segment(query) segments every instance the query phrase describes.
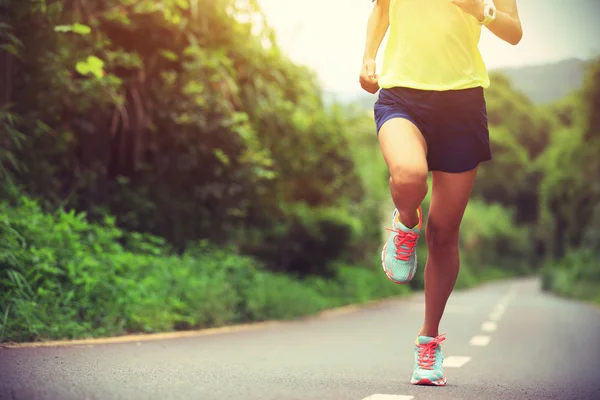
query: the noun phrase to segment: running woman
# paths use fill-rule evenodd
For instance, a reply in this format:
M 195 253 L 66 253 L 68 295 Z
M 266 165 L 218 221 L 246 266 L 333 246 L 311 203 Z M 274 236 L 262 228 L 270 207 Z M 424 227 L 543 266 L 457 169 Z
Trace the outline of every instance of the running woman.
M 422 231 L 423 215 L 420 206 L 428 190 L 427 177 L 432 170 L 432 195 L 425 235 L 428 251 L 425 269 L 425 319 L 415 343 L 415 365 L 411 380 L 412 384 L 445 385 L 447 381 L 443 368 L 443 357 L 440 344 L 446 337 L 439 334 L 439 326 L 446 304 L 455 284 L 459 269 L 459 229 L 472 189 L 480 163 L 490 160 L 491 156 L 484 90 L 490 83 L 488 73 L 478 47 L 482 27 L 488 29 L 499 38 L 513 45 L 518 44 L 522 37 L 522 29 L 515 0 L 373 0 L 375 4 L 368 21 L 366 43 L 360 80 L 361 87 L 372 95 L 381 89 L 374 107 L 375 123 L 382 153 L 389 171 L 391 195 L 396 208 L 393 212 L 391 234 L 382 251 L 382 267 L 390 280 L 398 284 L 408 283 L 414 276 L 417 268 L 416 246 Z M 388 28 L 389 35 L 381 74 L 376 73 L 376 56 Z

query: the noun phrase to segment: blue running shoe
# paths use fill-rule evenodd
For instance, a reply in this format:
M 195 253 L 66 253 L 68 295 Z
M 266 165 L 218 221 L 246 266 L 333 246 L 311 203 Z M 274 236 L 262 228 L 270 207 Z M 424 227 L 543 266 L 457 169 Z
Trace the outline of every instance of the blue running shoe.
M 411 380 L 411 384 L 418 385 L 426 385 L 443 386 L 447 384 L 447 379 L 443 369 L 443 362 L 444 358 L 441 351 L 440 343 L 445 340 L 445 335 L 440 335 L 436 337 L 419 336 L 415 343 L 415 366 Z
M 382 266 L 389 279 L 398 284 L 404 284 L 409 282 L 415 275 L 417 268 L 417 260 L 416 247 L 421 231 L 423 220 L 421 206 L 417 211 L 419 222 L 417 226 L 412 229 L 408 228 L 399 221 L 397 208 L 393 214 L 392 229 L 387 229 L 392 232 L 382 251 Z

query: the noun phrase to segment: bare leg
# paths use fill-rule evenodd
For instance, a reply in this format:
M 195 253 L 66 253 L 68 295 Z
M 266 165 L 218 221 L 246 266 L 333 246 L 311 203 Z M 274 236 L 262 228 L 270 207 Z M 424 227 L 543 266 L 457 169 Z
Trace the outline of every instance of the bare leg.
M 427 183 L 428 168 L 426 158 L 427 148 L 426 143 L 419 129 L 411 122 L 405 119 L 396 118 L 388 121 L 380 128 L 379 139 L 382 152 L 390 173 L 390 189 L 393 201 L 399 212 L 400 220 L 405 226 L 412 228 L 418 224 L 417 209 L 422 202 L 428 190 Z
M 439 335 L 439 326 L 448 299 L 454 287 L 459 271 L 459 253 L 458 249 L 459 229 L 473 186 L 477 172 L 477 167 L 473 170 L 462 173 L 446 173 L 437 171 L 433 172 L 432 196 L 426 231 L 426 239 L 428 247 L 428 257 L 425 269 L 425 320 L 420 335 L 434 337 Z

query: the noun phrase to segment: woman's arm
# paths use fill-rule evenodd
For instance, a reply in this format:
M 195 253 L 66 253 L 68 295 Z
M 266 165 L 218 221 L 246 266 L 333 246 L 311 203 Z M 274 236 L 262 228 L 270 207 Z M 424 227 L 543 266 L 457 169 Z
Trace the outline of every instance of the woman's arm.
M 487 25 L 488 29 L 498 37 L 503 40 L 513 45 L 518 44 L 522 38 L 523 34 L 522 26 L 519 16 L 516 1 L 518 0 L 493 0 L 497 10 L 496 19 Z M 483 13 L 482 13 L 480 21 L 483 20 Z
M 377 53 L 389 26 L 389 10 L 390 0 L 373 0 L 375 4 L 370 15 L 367 26 L 366 42 L 364 55 L 363 58 L 363 62 L 376 59 Z
M 517 0 L 492 0 L 495 6 L 497 11 L 495 20 L 487 25 L 488 29 L 499 38 L 513 45 L 519 44 L 523 34 L 521 23 L 518 12 L 517 4 Z M 449 0 L 464 11 L 472 15 L 480 21 L 484 21 L 484 0 Z
M 363 64 L 360 75 L 360 83 L 362 88 L 370 93 L 376 93 L 379 88 L 378 81 L 378 77 L 376 74 L 376 58 L 378 50 L 389 27 L 389 8 L 390 0 L 374 0 L 375 4 L 368 20 L 365 47 L 363 58 Z

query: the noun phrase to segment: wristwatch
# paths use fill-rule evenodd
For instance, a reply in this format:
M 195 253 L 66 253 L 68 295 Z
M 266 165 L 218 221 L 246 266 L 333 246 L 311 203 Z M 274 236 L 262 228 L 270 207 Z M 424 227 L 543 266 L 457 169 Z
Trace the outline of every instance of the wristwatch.
M 494 4 L 493 0 L 484 0 L 484 9 L 483 13 L 484 17 L 483 21 L 479 21 L 481 25 L 487 25 L 495 20 L 496 16 L 496 8 Z

